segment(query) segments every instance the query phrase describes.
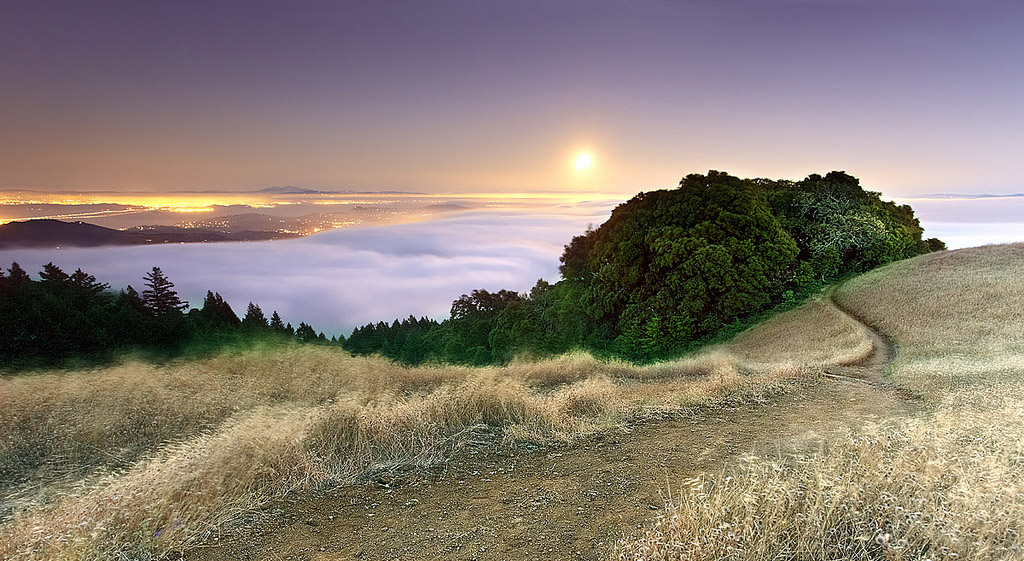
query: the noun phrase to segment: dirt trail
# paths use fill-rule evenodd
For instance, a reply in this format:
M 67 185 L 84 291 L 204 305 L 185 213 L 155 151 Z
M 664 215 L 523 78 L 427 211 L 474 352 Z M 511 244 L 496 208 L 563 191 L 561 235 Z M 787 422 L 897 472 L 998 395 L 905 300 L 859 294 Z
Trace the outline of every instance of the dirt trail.
M 893 342 L 886 336 L 873 328 L 865 322 L 852 311 L 843 307 L 832 297 L 828 302 L 853 322 L 863 325 L 872 342 L 872 353 L 865 359 L 854 363 L 830 367 L 824 370 L 823 375 L 829 378 L 846 381 L 862 381 L 881 390 L 894 392 L 897 396 L 905 399 L 914 397 L 907 390 L 895 386 L 883 376 L 884 368 L 895 358 L 897 351 Z
M 769 455 L 815 446 L 823 438 L 868 421 L 906 413 L 914 406 L 894 391 L 881 391 L 881 369 L 893 357 L 893 347 L 879 335 L 872 355 L 859 364 L 829 370 L 833 378 L 803 382 L 768 403 L 712 408 L 676 420 L 639 422 L 570 446 L 527 451 L 472 450 L 432 469 L 340 488 L 328 496 L 279 502 L 264 510 L 267 514 L 221 536 L 218 541 L 184 555 L 186 559 L 237 560 L 285 559 L 322 561 L 404 559 L 608 559 L 617 540 L 647 525 L 663 506 L 661 492 L 670 491 L 684 480 L 738 462 L 748 455 Z

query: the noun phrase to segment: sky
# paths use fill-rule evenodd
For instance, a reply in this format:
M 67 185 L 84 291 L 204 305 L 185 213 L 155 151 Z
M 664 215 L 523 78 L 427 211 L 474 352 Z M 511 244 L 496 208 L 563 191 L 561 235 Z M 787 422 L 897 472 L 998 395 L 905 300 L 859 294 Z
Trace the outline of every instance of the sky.
M 890 197 L 930 193 L 1007 193 L 1024 191 L 1024 104 L 1024 2 L 981 0 L 826 0 L 299 2 L 72 2 L 0 0 L 0 189 L 155 191 L 256 189 L 271 185 L 297 185 L 310 188 L 444 192 L 602 191 L 627 194 L 672 186 L 685 174 L 717 169 L 743 177 L 800 178 L 812 173 L 843 169 Z M 584 150 L 593 155 L 593 165 L 581 173 L 571 163 Z
M 616 203 L 640 191 L 673 187 L 684 175 L 718 169 L 742 177 L 797 178 L 843 169 L 886 197 L 913 205 L 927 232 L 954 247 L 1024 240 L 1024 197 L 989 199 L 919 198 L 926 193 L 1024 193 L 1024 32 L 1024 2 L 988 0 L 788 0 L 590 1 L 144 2 L 0 1 L 0 190 L 157 192 L 211 190 L 250 191 L 278 184 L 326 190 L 391 190 L 433 193 L 595 193 L 528 210 L 490 209 L 419 223 L 341 230 L 295 240 L 273 242 L 4 251 L 2 266 L 16 260 L 33 273 L 49 260 L 69 271 L 81 267 L 114 287 L 141 286 L 144 273 L 161 265 L 184 298 L 198 305 L 208 289 L 220 292 L 240 312 L 249 300 L 332 334 L 346 334 L 357 325 L 411 315 L 446 318 L 452 299 L 475 288 L 527 291 L 540 277 L 556 282 L 558 257 L 570 237 L 604 221 Z M 582 152 L 593 157 L 585 171 L 572 165 Z

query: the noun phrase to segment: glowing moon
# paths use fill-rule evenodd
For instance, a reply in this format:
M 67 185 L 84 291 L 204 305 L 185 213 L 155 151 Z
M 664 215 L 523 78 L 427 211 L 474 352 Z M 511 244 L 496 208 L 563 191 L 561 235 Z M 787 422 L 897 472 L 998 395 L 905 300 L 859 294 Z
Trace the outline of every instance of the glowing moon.
M 587 169 L 591 165 L 592 159 L 590 155 L 586 153 L 583 153 L 578 156 L 575 162 L 576 168 L 581 171 Z

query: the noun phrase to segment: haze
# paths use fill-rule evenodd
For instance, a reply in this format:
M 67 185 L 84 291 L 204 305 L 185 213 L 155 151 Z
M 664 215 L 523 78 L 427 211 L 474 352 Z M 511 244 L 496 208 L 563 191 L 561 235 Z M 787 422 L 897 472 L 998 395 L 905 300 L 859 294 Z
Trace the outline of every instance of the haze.
M 33 273 L 50 260 L 70 271 L 81 267 L 117 288 L 134 284 L 154 265 L 163 267 L 188 301 L 198 305 L 207 290 L 218 290 L 239 310 L 250 300 L 331 333 L 345 333 L 356 325 L 415 314 L 444 319 L 452 300 L 474 288 L 528 290 L 540 276 L 555 282 L 561 247 L 635 192 L 674 187 L 683 175 L 717 169 L 742 177 L 800 178 L 845 169 L 870 189 L 913 206 L 927 233 L 954 247 L 1024 240 L 1024 197 L 972 198 L 982 194 L 1024 193 L 1024 114 L 1018 97 L 1024 86 L 1024 4 L 996 1 L 773 0 L 608 2 L 309 2 L 272 4 L 0 2 L 0 196 L 0 222 L 53 216 L 119 228 L 153 224 L 250 228 L 253 223 L 314 237 L 286 242 L 150 247 L 5 251 L 3 266 L 15 259 Z M 268 196 L 252 194 L 271 185 L 330 191 L 401 191 L 415 196 Z
M 627 194 L 674 185 L 682 174 L 721 168 L 737 175 L 800 178 L 809 173 L 843 168 L 890 197 L 939 192 L 1014 192 L 1023 171 L 1021 105 L 1024 4 L 996 1 L 885 1 L 740 0 L 669 2 L 310 2 L 247 6 L 230 3 L 3 2 L 0 36 L 0 189 L 176 191 L 194 189 L 244 190 L 271 185 L 448 192 L 475 191 L 592 190 Z M 593 165 L 583 174 L 572 164 L 583 150 L 593 155 Z

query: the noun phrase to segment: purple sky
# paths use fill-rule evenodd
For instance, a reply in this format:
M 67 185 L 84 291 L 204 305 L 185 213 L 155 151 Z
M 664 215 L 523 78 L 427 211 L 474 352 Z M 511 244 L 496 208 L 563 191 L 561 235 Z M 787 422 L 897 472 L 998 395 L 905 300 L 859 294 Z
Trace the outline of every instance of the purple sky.
M 310 187 L 442 191 L 603 190 L 627 194 L 674 185 L 684 174 L 721 168 L 738 176 L 798 177 L 842 168 L 890 197 L 931 192 L 1010 192 L 1022 190 L 1024 134 L 1024 3 L 1013 1 L 732 0 L 597 2 L 582 1 L 332 2 L 74 2 L 0 0 L 0 188 L 153 190 L 240 189 L 286 184 Z M 594 153 L 594 168 L 581 175 L 569 163 L 581 149 Z
M 277 184 L 329 189 L 471 192 L 588 191 L 621 195 L 674 186 L 686 174 L 721 169 L 742 177 L 799 178 L 844 169 L 887 198 L 933 193 L 1024 193 L 1024 2 L 977 0 L 820 0 L 279 2 L 72 2 L 0 0 L 0 189 L 156 191 L 251 190 Z M 558 255 L 571 236 L 606 220 L 614 199 L 522 211 L 475 212 L 432 222 L 347 230 L 283 242 L 5 251 L 0 267 L 17 260 L 33 273 L 50 260 L 70 271 L 79 266 L 117 288 L 134 284 L 155 264 L 162 267 L 186 298 L 198 304 L 208 288 L 219 291 L 240 312 L 251 299 L 293 323 L 304 320 L 329 333 L 346 332 L 357 324 L 413 314 L 444 318 L 452 300 L 474 288 L 528 290 L 539 277 L 557 281 Z M 1024 198 L 974 201 L 910 201 L 929 231 L 956 247 L 1024 239 Z M 571 164 L 583 150 L 593 154 L 593 167 L 581 173 Z

